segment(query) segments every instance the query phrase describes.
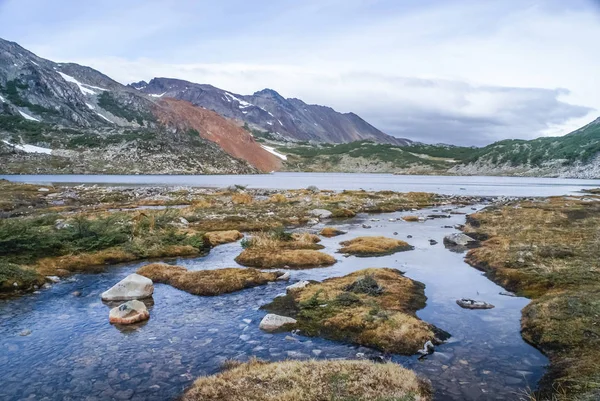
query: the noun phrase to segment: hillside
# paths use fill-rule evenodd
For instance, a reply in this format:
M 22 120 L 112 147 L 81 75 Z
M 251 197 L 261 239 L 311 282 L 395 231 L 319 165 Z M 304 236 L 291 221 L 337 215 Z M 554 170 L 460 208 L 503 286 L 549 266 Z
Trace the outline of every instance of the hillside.
M 169 97 L 187 101 L 197 106 L 212 110 L 225 117 L 238 121 L 241 126 L 245 123 L 253 128 L 268 132 L 282 139 L 326 143 L 345 143 L 361 140 L 371 140 L 375 142 L 402 145 L 410 144 L 409 140 L 386 135 L 353 113 L 340 113 L 329 107 L 307 104 L 301 100 L 293 98 L 287 99 L 272 89 L 264 89 L 251 95 L 242 95 L 204 84 L 198 84 L 178 79 L 162 78 L 154 78 L 148 83 L 142 81 L 129 86 L 156 98 Z
M 508 175 L 531 176 L 548 176 L 582 178 L 600 178 L 600 158 L 598 154 L 600 150 L 600 117 L 585 126 L 571 133 L 561 137 L 543 137 L 528 141 L 524 140 L 506 140 L 494 143 L 485 147 L 473 150 L 470 156 L 464 159 L 464 163 L 456 166 L 450 170 L 451 173 L 469 175 Z
M 0 159 L 0 173 L 137 173 L 160 174 L 232 174 L 266 172 L 277 168 L 280 162 L 278 158 L 264 149 L 245 131 L 229 120 L 215 113 L 211 113 L 190 104 L 185 113 L 161 99 L 154 98 L 119 83 L 91 68 L 75 64 L 57 63 L 43 59 L 14 43 L 0 39 Z

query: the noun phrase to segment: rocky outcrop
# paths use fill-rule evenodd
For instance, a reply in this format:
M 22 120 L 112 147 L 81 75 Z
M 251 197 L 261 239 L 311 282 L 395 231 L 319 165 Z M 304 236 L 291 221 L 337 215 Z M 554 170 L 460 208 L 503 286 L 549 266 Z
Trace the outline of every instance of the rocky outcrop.
M 480 243 L 475 239 L 463 233 L 453 233 L 445 236 L 443 241 L 446 248 L 450 249 L 454 251 L 463 251 L 467 249 L 477 247 Z
M 108 290 L 101 295 L 103 301 L 112 301 L 133 300 L 147 298 L 152 296 L 154 289 L 153 282 L 148 278 L 135 273 L 128 276 L 124 279 Z
M 456 303 L 461 307 L 465 309 L 490 309 L 494 308 L 494 305 L 487 303 L 483 301 L 478 301 L 470 299 L 462 298 L 464 299 L 457 300 Z
M 137 300 L 131 300 L 116 307 L 110 310 L 109 317 L 110 324 L 134 324 L 149 319 L 149 313 L 144 303 Z

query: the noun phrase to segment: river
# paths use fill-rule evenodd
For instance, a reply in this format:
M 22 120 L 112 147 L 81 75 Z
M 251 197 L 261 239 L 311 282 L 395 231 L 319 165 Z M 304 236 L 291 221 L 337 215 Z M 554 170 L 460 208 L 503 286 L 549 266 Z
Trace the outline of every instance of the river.
M 452 337 L 423 361 L 414 356 L 394 356 L 393 360 L 431 380 L 435 388 L 435 400 L 514 400 L 528 388 L 535 388 L 548 362 L 540 352 L 523 341 L 520 335 L 521 309 L 530 301 L 524 298 L 499 295 L 502 289 L 463 261 L 464 254 L 449 252 L 442 244 L 443 236 L 456 230 L 442 226 L 464 223 L 465 215 L 459 215 L 417 223 L 390 221 L 408 212 L 377 215 L 360 215 L 352 219 L 335 222 L 335 226 L 348 231 L 345 235 L 323 240 L 324 251 L 336 256 L 338 262 L 332 267 L 290 271 L 292 277 L 289 283 L 280 282 L 215 297 L 195 296 L 163 284 L 156 284 L 150 321 L 134 329 L 122 330 L 108 323 L 109 306 L 102 303 L 99 295 L 143 264 L 137 263 L 112 267 L 100 274 L 78 274 L 38 293 L 0 301 L 0 399 L 100 400 L 108 399 L 155 400 L 175 399 L 200 375 L 216 373 L 225 359 L 245 360 L 254 356 L 268 360 L 280 360 L 288 358 L 356 358 L 356 354 L 379 355 L 377 351 L 332 341 L 287 333 L 267 334 L 257 328 L 265 313 L 258 308 L 269 302 L 289 284 L 306 279 L 321 280 L 369 267 L 394 267 L 426 285 L 427 306 L 418 313 L 419 317 L 450 333 Z M 360 235 L 381 235 L 403 239 L 415 246 L 415 250 L 382 257 L 367 258 L 345 257 L 336 253 L 340 242 Z M 216 247 L 205 257 L 171 261 L 193 270 L 212 269 L 235 266 L 234 258 L 242 249 L 239 242 Z M 464 297 L 487 301 L 497 306 L 490 310 L 463 310 L 454 301 Z M 274 182 L 296 174 L 256 177 Z M 426 215 L 434 209 L 425 209 L 416 213 Z M 472 213 L 471 206 L 457 210 Z M 20 336 L 23 330 L 31 330 L 30 335 Z M 438 241 L 437 245 L 430 245 L 429 239 Z M 332 187 L 321 181 L 321 187 Z M 311 228 L 318 231 L 323 224 Z M 295 184 L 305 187 L 306 181 Z M 78 290 L 81 296 L 71 295 Z

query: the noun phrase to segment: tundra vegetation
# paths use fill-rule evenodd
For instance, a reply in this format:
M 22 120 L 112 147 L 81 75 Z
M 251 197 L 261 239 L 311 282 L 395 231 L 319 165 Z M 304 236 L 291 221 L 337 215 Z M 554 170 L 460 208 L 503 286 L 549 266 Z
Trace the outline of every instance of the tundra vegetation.
M 167 284 L 195 295 L 212 296 L 228 293 L 265 284 L 276 280 L 284 273 L 278 272 L 262 272 L 256 269 L 234 268 L 229 268 L 210 270 L 190 271 L 183 267 L 159 263 L 144 266 L 138 269 L 137 273 L 150 279 L 155 283 L 160 283 Z
M 199 378 L 183 396 L 181 401 L 207 401 L 216 400 L 243 401 L 319 401 L 323 400 L 384 401 L 427 401 L 433 398 L 430 384 L 416 376 L 413 372 L 393 363 L 376 364 L 366 361 L 286 361 L 270 363 L 254 359 L 244 363 L 229 362 L 226 370 L 218 374 Z
M 339 243 L 343 247 L 338 251 L 341 253 L 354 255 L 363 257 L 374 256 L 381 256 L 414 249 L 414 247 L 403 241 L 379 236 L 374 236 L 372 237 L 367 236 L 363 237 L 358 237 Z
M 294 318 L 301 333 L 311 336 L 318 336 L 376 348 L 382 351 L 410 355 L 416 353 L 428 340 L 437 343 L 447 338 L 448 334 L 421 320 L 416 315 L 416 311 L 425 307 L 424 284 L 405 277 L 398 270 L 383 268 L 371 268 L 358 271 L 345 276 L 327 279 L 320 283 L 314 282 L 303 288 L 290 289 L 285 296 L 278 297 L 271 303 L 262 307 L 269 312 Z
M 259 234 L 247 246 L 248 265 L 259 267 L 326 265 L 336 262 L 333 257 L 318 251 L 321 246 L 315 242 L 315 235 L 287 239 L 282 228 L 300 227 L 315 219 L 309 212 L 314 209 L 325 209 L 333 212 L 333 219 L 353 216 L 359 213 L 399 211 L 452 203 L 470 203 L 468 198 L 449 198 L 439 195 L 418 192 L 400 193 L 388 191 L 373 192 L 361 191 L 327 191 L 314 188 L 284 191 L 266 190 L 248 190 L 242 185 L 226 189 L 150 187 L 46 186 L 23 184 L 0 180 L 0 288 L 5 292 L 29 290 L 43 283 L 43 276 L 54 275 L 65 276 L 74 272 L 94 272 L 113 264 L 144 259 L 202 255 L 217 244 L 238 240 L 242 232 Z M 263 260 L 259 250 L 274 246 L 280 250 L 280 261 Z M 280 240 L 269 243 L 274 234 Z
M 467 255 L 467 262 L 486 272 L 491 279 L 508 289 L 522 295 L 532 298 L 532 302 L 522 311 L 522 336 L 549 356 L 551 365 L 541 383 L 542 393 L 539 398 L 546 399 L 553 391 L 560 390 L 552 396 L 558 400 L 600 400 L 600 237 L 598 229 L 600 225 L 600 197 L 589 196 L 584 198 L 568 197 L 553 197 L 538 201 L 520 201 L 501 207 L 489 208 L 468 217 L 465 233 L 484 241 L 480 248 L 470 250 Z

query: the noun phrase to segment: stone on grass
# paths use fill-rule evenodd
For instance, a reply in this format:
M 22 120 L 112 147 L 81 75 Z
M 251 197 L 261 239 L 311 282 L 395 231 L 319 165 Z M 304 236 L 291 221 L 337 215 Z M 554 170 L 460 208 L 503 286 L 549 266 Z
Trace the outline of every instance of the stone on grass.
M 102 294 L 102 300 L 107 301 L 119 301 L 141 299 L 151 297 L 154 289 L 152 280 L 151 279 L 135 273 L 128 276 L 124 279 Z
M 259 329 L 269 332 L 275 332 L 283 329 L 283 326 L 294 325 L 298 322 L 295 319 L 288 317 L 278 315 L 274 314 L 267 314 L 261 321 L 259 325 Z
M 314 209 L 309 212 L 309 214 L 312 216 L 320 218 L 329 218 L 332 216 L 332 212 L 328 210 L 324 209 Z
M 287 292 L 288 291 L 290 290 L 301 289 L 305 287 L 309 284 L 309 281 L 300 281 L 298 282 L 286 287 Z
M 149 319 L 149 313 L 144 303 L 137 300 L 130 300 L 110 310 L 109 317 L 110 323 L 117 324 L 131 324 L 140 322 Z

